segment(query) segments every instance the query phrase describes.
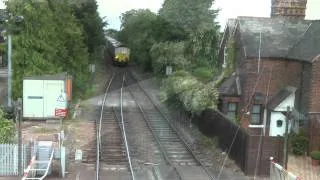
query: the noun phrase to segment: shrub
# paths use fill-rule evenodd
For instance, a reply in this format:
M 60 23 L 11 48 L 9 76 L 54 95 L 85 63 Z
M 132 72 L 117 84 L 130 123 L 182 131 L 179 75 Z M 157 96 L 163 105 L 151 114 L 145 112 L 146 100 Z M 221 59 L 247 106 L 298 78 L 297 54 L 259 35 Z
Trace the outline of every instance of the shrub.
M 298 134 L 292 134 L 291 137 L 291 150 L 294 155 L 302 155 L 306 152 L 308 144 L 308 139 L 305 135 L 303 131 L 299 131 L 301 132 Z
M 15 127 L 13 122 L 5 118 L 5 114 L 0 108 L 0 143 L 10 143 L 12 142 L 15 135 Z
M 320 151 L 316 150 L 317 151 L 312 151 L 310 154 L 311 158 L 315 160 L 320 160 Z
M 213 79 L 214 73 L 214 72 L 212 67 L 198 67 L 193 70 L 192 74 L 200 80 L 204 82 L 208 82 Z

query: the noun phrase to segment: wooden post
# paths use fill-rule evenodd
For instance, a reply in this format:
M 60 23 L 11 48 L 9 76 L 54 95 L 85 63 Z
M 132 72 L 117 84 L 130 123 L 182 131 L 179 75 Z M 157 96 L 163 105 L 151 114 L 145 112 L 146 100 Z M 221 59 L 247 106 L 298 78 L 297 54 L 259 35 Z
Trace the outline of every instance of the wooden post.
M 289 132 L 288 128 L 289 124 L 289 119 L 290 107 L 288 106 L 287 105 L 286 121 L 285 138 L 284 136 L 285 140 L 284 153 L 284 157 L 283 166 L 286 170 L 287 169 L 288 155 L 288 150 L 289 136 Z
M 22 99 L 20 98 L 19 97 L 17 107 L 18 123 L 17 121 L 18 125 L 18 169 L 19 175 L 22 175 L 22 140 L 21 129 L 22 113 Z

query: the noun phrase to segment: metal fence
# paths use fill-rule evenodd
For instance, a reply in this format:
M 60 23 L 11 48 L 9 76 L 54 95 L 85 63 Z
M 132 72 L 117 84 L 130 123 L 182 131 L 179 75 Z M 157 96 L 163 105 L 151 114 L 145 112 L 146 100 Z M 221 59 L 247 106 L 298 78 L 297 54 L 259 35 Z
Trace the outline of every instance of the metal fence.
M 273 157 L 271 157 L 270 160 L 270 180 L 303 180 L 290 172 L 284 169 L 280 164 L 276 163 L 273 159 Z
M 19 167 L 18 152 L 18 144 L 0 144 L 0 176 L 18 176 L 19 174 L 19 170 L 18 165 Z M 21 156 L 22 160 L 21 159 L 22 165 L 22 169 L 24 169 L 27 165 L 27 145 L 22 145 L 21 148 L 21 152 L 22 152 Z

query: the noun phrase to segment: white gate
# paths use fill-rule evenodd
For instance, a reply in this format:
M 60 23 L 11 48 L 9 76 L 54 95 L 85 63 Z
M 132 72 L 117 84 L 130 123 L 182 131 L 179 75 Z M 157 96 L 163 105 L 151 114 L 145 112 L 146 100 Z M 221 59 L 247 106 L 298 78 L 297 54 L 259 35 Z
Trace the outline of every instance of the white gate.
M 18 168 L 18 145 L 16 144 L 0 144 L 0 176 L 17 176 L 19 175 Z M 22 153 L 21 157 L 22 159 L 22 167 L 20 168 L 24 169 L 26 167 L 27 161 L 27 145 L 22 145 L 21 151 Z

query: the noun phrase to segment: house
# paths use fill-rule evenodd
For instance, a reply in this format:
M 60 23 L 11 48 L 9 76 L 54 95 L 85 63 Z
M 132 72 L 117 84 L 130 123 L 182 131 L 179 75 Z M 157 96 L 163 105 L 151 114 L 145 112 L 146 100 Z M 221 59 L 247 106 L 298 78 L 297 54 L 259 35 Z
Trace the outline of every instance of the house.
M 307 0 L 291 0 L 289 4 L 287 0 L 272 0 L 271 18 L 255 17 L 238 17 L 228 21 L 221 41 L 219 55 L 219 63 L 223 70 L 225 77 L 219 86 L 220 94 L 220 110 L 230 118 L 240 120 L 242 126 L 248 129 L 248 131 L 253 133 L 262 132 L 267 136 L 283 136 L 286 130 L 287 117 L 289 129 L 298 131 L 300 126 L 304 124 L 310 134 L 311 145 L 311 149 L 320 149 L 320 140 L 313 137 L 320 137 L 320 38 L 320 21 L 316 20 L 304 20 Z M 312 123 L 312 129 L 308 128 Z

